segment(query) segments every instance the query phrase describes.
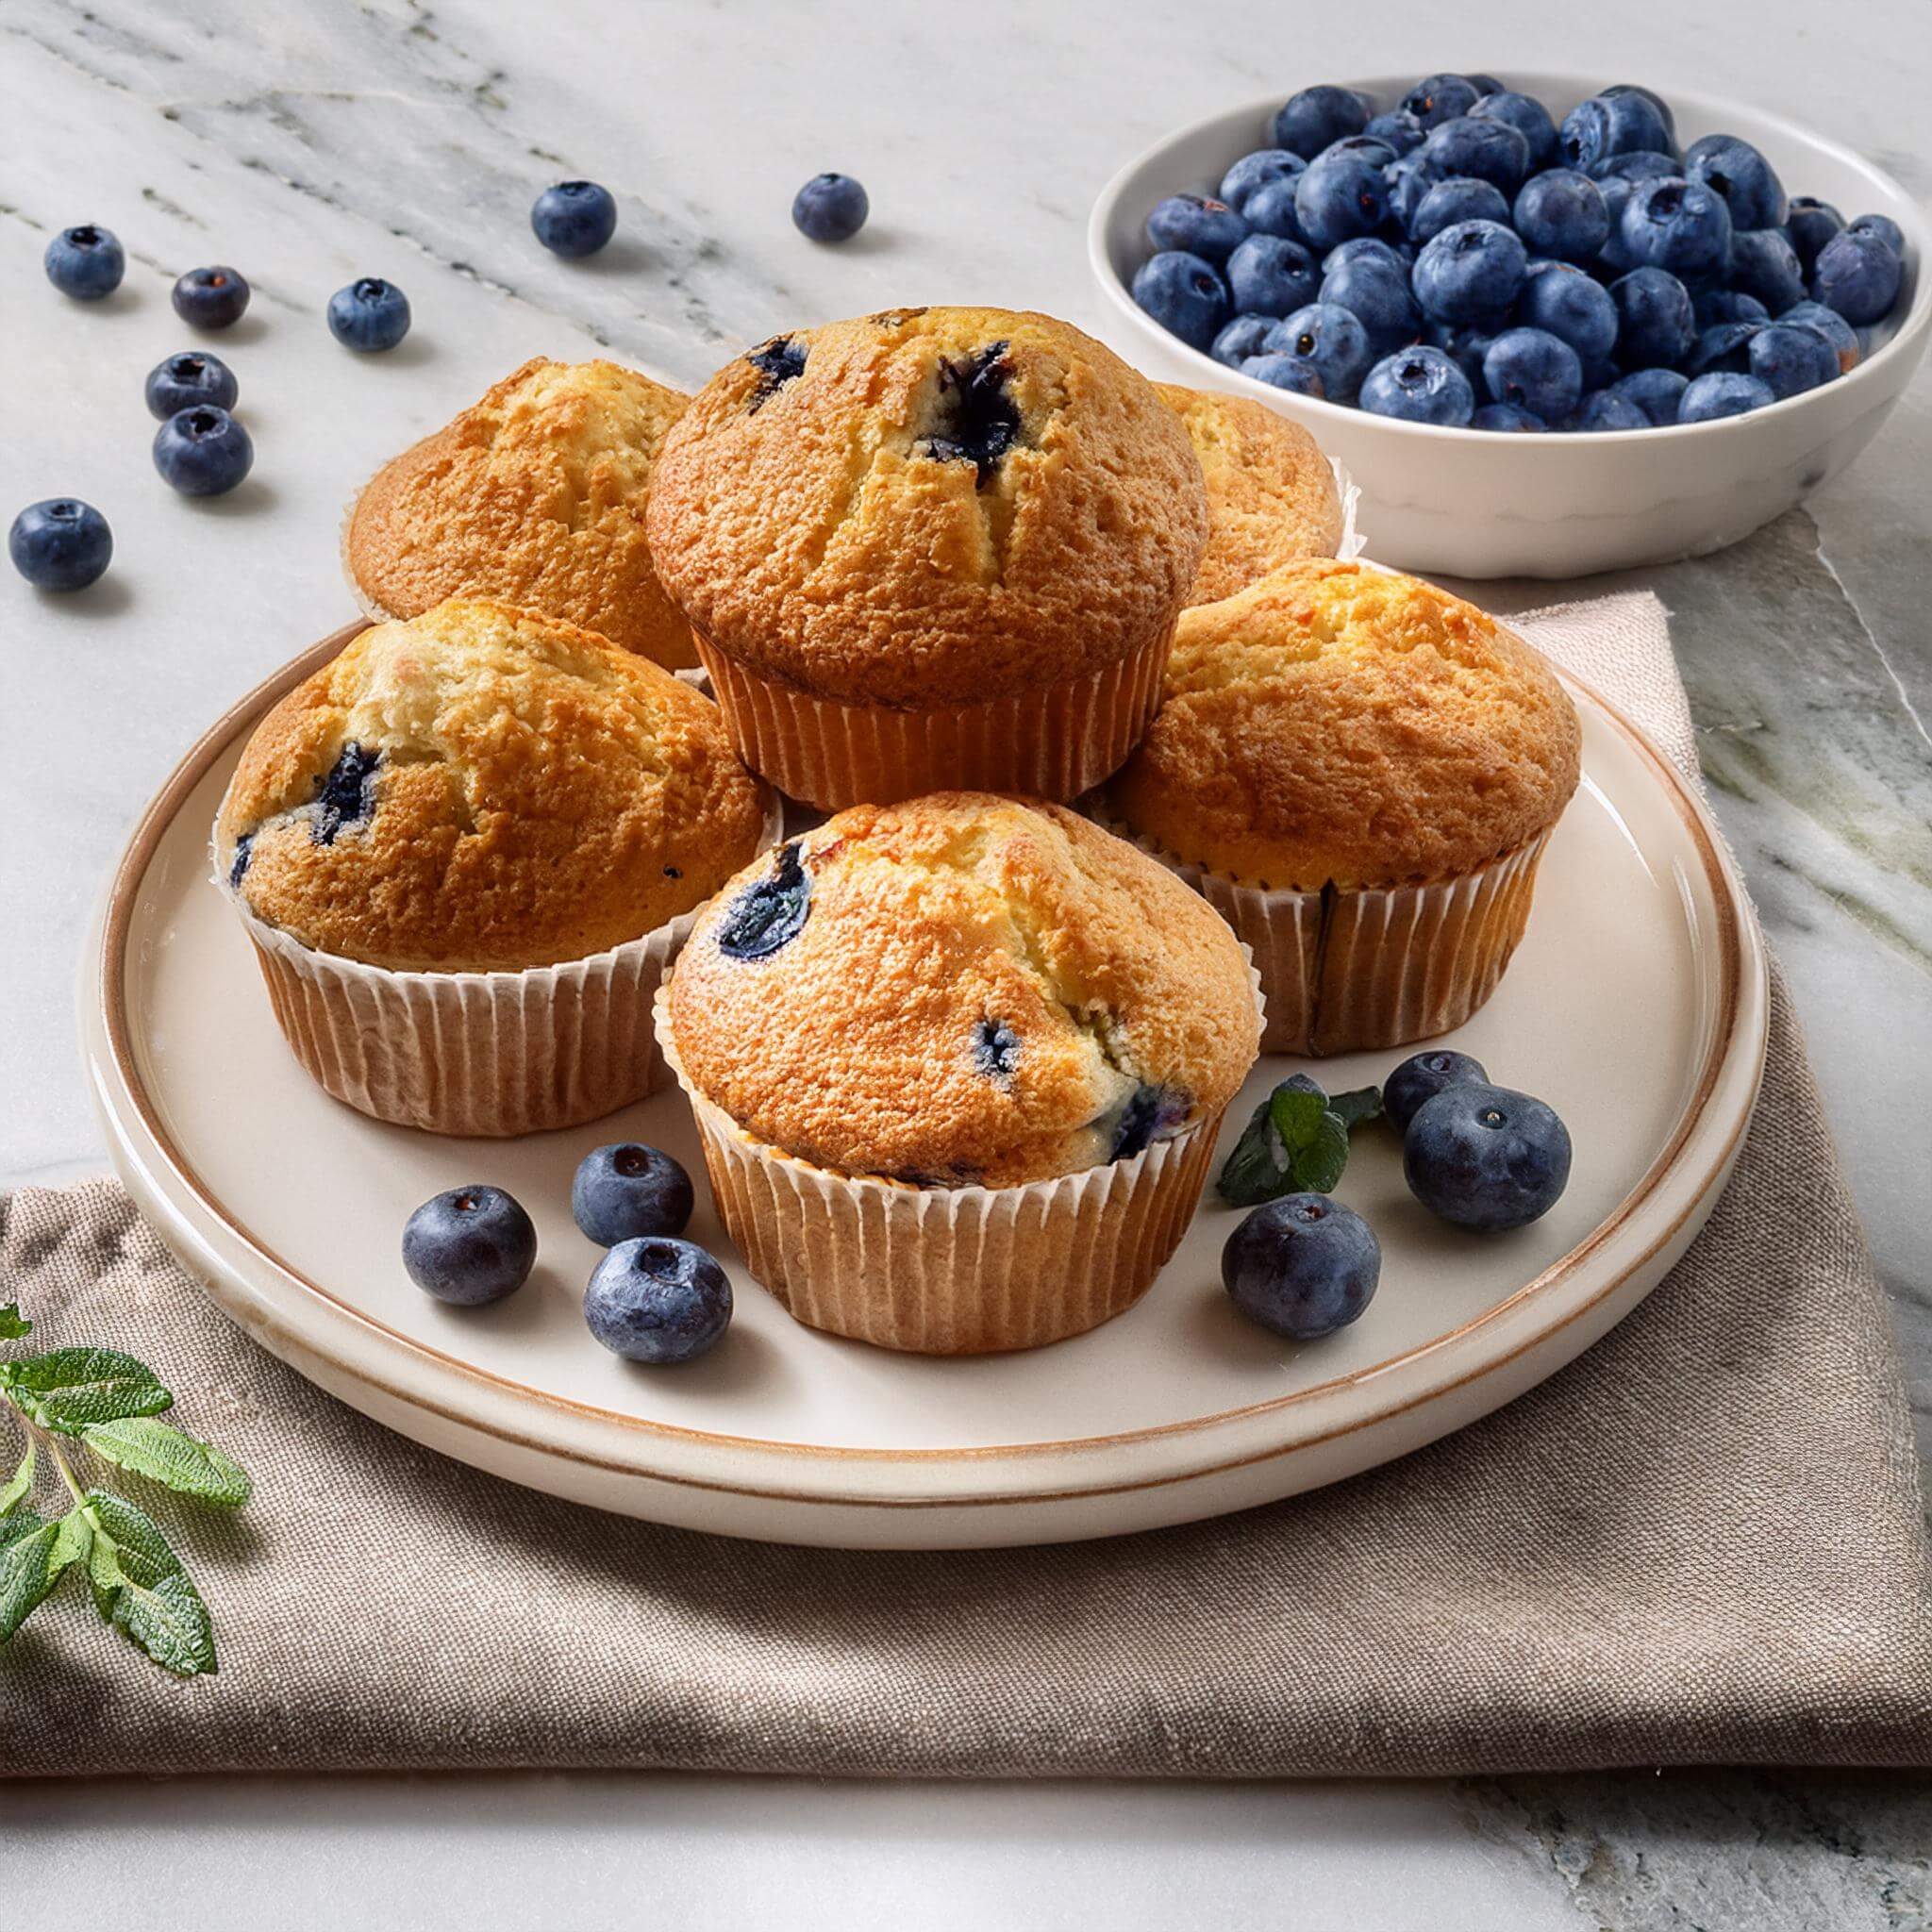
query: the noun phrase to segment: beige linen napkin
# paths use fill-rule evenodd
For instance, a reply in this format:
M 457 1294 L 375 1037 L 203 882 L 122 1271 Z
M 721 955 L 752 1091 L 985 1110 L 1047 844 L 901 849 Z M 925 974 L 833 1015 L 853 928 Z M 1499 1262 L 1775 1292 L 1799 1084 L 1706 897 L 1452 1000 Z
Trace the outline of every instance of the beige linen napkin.
M 1782 984 L 1774 980 L 1769 1073 L 1733 1184 L 1691 1251 L 1646 1304 L 1574 1366 L 1491 1419 L 1400 1462 L 1312 1495 L 1224 1520 L 1109 1542 L 991 1553 L 878 1555 L 774 1548 L 630 1523 L 567 1506 L 449 1463 L 333 1403 L 254 1346 L 201 1296 L 112 1183 L 15 1193 L 0 1212 L 0 1299 L 18 1297 L 49 1340 L 111 1339 L 198 1392 L 192 1414 L 256 1473 L 258 1499 L 228 1525 L 182 1509 L 169 1519 L 217 1614 L 224 1674 L 184 1685 L 158 1674 L 74 1605 L 45 1607 L 0 1659 L 0 1773 L 426 1767 L 633 1766 L 828 1774 L 1238 1775 L 1463 1772 L 1726 1760 L 1879 1764 L 1932 1761 L 1932 1626 L 1915 1462 L 1879 1296 Z M 1689 771 L 1692 738 L 1659 604 L 1637 594 L 1517 620 L 1556 656 L 1625 706 Z

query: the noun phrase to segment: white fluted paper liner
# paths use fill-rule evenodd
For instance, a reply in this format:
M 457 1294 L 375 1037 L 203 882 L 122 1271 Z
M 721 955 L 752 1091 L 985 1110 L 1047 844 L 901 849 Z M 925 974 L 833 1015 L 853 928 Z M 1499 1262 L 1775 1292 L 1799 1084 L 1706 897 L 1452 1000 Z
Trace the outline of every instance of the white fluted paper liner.
M 1330 458 L 1329 463 L 1337 486 L 1342 515 L 1342 526 L 1335 554 L 1336 560 L 1352 561 L 1361 558 L 1367 542 L 1358 526 L 1357 515 L 1361 492 L 1339 459 Z
M 671 1030 L 668 977 L 655 994 L 654 1011 L 660 1050 L 692 1107 L 718 1214 L 754 1277 L 803 1324 L 897 1351 L 941 1356 L 993 1353 L 1035 1347 L 1083 1333 L 1120 1314 L 1141 1298 L 1180 1241 L 1207 1182 L 1224 1107 L 1129 1158 L 1078 1173 L 1006 1188 L 924 1189 L 824 1170 L 756 1140 L 692 1084 L 678 1058 Z
M 1493 993 L 1524 930 L 1547 832 L 1483 868 L 1439 882 L 1385 889 L 1332 889 L 1311 891 L 1255 888 L 1179 858 L 1088 801 L 1089 815 L 1157 859 L 1209 901 L 1251 951 L 1267 1005 L 1261 1050 L 1312 1058 L 1396 1046 L 1440 1035 L 1465 1023 Z
M 583 959 L 513 972 L 395 971 L 317 951 L 258 917 L 226 883 L 216 858 L 215 883 L 232 902 L 248 933 L 280 1028 L 299 1062 L 332 1097 L 379 1120 L 444 1135 L 498 1139 L 579 1124 L 641 1100 L 662 1084 L 664 1065 L 652 1024 L 650 1003 L 694 924 L 701 906 L 641 937 Z M 772 800 L 757 848 L 767 850 L 782 837 L 783 801 Z

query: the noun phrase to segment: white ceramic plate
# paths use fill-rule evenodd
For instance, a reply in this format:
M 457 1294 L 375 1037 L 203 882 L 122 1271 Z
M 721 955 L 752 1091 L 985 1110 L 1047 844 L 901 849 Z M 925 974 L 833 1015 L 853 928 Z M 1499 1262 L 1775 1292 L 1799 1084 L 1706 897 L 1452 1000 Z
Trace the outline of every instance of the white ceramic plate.
M 1682 144 L 1720 130 L 1744 136 L 1770 158 L 1790 192 L 1826 198 L 1846 216 L 1882 212 L 1899 222 L 1907 239 L 1906 285 L 1894 315 L 1873 334 L 1868 358 L 1843 378 L 1744 417 L 1670 429 L 1524 437 L 1407 423 L 1284 391 L 1223 366 L 1158 325 L 1133 303 L 1127 284 L 1147 251 L 1141 225 L 1154 204 L 1172 192 L 1211 190 L 1240 155 L 1272 143 L 1272 116 L 1291 91 L 1325 74 L 1289 79 L 1277 94 L 1231 108 L 1170 135 L 1124 166 L 1102 192 L 1089 219 L 1089 258 L 1125 358 L 1159 379 L 1246 394 L 1301 422 L 1361 489 L 1378 559 L 1426 575 L 1568 577 L 1706 553 L 1734 542 L 1808 495 L 1863 449 L 1909 381 L 1932 337 L 1932 279 L 1924 273 L 1932 236 L 1922 209 L 1896 180 L 1852 150 L 1742 103 L 1673 89 L 1669 95 Z M 1540 99 L 1557 117 L 1607 83 L 1604 76 L 1503 72 L 1504 84 Z M 1343 80 L 1383 108 L 1393 106 L 1416 75 Z
M 599 1141 L 635 1136 L 700 1166 L 689 1111 L 675 1091 L 585 1128 L 512 1142 L 455 1142 L 376 1124 L 327 1099 L 299 1070 L 276 1032 L 247 941 L 208 877 L 208 829 L 246 730 L 262 709 L 339 647 L 345 632 L 286 667 L 217 724 L 177 769 L 137 829 L 106 900 L 82 975 L 85 1050 L 115 1165 L 154 1224 L 221 1304 L 268 1348 L 346 1402 L 422 1442 L 506 1477 L 616 1511 L 747 1537 L 857 1547 L 1021 1544 L 1120 1533 L 1232 1510 L 1340 1478 L 1443 1435 L 1520 1393 L 1580 1353 L 1652 1289 L 1707 1215 L 1740 1142 L 1761 1073 L 1767 1008 L 1764 959 L 1754 916 L 1703 808 L 1627 724 L 1582 691 L 1585 780 L 1548 853 L 1526 940 L 1491 1005 L 1454 1039 L 1501 1079 L 1546 1096 L 1572 1124 L 1576 1152 L 1569 1192 L 1542 1223 L 1501 1240 L 1460 1236 L 1430 1219 L 1406 1193 L 1392 1134 L 1362 1131 L 1339 1195 L 1371 1218 L 1386 1251 L 1379 1294 L 1357 1325 L 1312 1346 L 1288 1345 L 1235 1316 L 1218 1284 L 1218 1252 L 1237 1214 L 1209 1196 L 1181 1249 L 1139 1307 L 1095 1333 L 1032 1354 L 952 1361 L 899 1357 L 799 1328 L 739 1270 L 734 1329 L 713 1355 L 685 1369 L 644 1371 L 604 1352 L 582 1325 L 578 1297 L 598 1253 L 571 1224 L 567 1195 L 575 1161 Z M 541 1261 L 524 1291 L 491 1309 L 454 1310 L 416 1291 L 400 1267 L 398 1238 L 409 1209 L 435 1191 L 477 1179 L 508 1186 L 538 1222 Z M 1401 1054 L 1323 1062 L 1320 1076 L 1339 1088 L 1378 1079 Z M 1229 1115 L 1227 1138 L 1291 1062 L 1266 1059 Z M 691 1233 L 730 1254 L 707 1202 Z

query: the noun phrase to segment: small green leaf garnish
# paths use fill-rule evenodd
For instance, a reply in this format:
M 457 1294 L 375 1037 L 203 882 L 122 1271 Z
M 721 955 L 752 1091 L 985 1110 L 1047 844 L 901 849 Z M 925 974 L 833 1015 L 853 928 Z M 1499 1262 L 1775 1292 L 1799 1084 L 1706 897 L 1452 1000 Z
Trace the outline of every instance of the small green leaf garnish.
M 13 1475 L 4 1487 L 0 1487 L 0 1519 L 8 1516 L 32 1489 L 37 1457 L 35 1443 L 29 1438 L 23 1457 Z
M 80 1438 L 87 1447 L 120 1467 L 180 1491 L 228 1507 L 238 1507 L 247 1500 L 252 1487 L 245 1472 L 223 1452 L 149 1416 L 133 1416 L 89 1425 Z
M 32 1324 L 21 1316 L 17 1305 L 12 1303 L 0 1304 L 0 1340 L 12 1340 L 24 1337 L 31 1332 Z
M 8 1640 L 55 1586 L 58 1573 L 52 1569 L 51 1560 L 59 1534 L 58 1525 L 44 1522 L 32 1510 L 23 1510 L 0 1519 L 0 1643 Z
M 1330 1099 L 1313 1079 L 1298 1073 L 1280 1083 L 1254 1113 L 1224 1163 L 1217 1183 L 1218 1191 L 1234 1206 L 1253 1206 L 1290 1193 L 1305 1191 L 1333 1192 L 1346 1166 L 1350 1128 L 1381 1113 L 1379 1090 L 1358 1089 Z
M 158 1526 L 143 1511 L 109 1493 L 91 1489 L 83 1505 L 92 1535 L 86 1557 L 97 1610 L 103 1618 L 128 1636 L 154 1662 L 181 1676 L 208 1674 L 218 1670 L 208 1609 Z
M 172 1406 L 172 1395 L 144 1363 L 115 1350 L 95 1347 L 71 1347 L 0 1364 L 0 1386 L 30 1423 L 56 1433 L 78 1436 L 89 1424 L 158 1412 Z
M 1349 1130 L 1380 1118 L 1384 1111 L 1380 1088 L 1373 1086 L 1345 1091 L 1329 1097 L 1328 1108 L 1340 1116 Z

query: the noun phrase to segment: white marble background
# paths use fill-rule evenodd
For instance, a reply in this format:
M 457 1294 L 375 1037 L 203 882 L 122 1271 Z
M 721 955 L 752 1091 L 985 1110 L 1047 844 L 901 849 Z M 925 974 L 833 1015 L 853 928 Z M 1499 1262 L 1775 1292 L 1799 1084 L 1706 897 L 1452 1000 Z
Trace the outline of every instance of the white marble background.
M 1154 4 L 798 5 L 594 0 L 545 9 L 403 0 L 0 0 L 0 312 L 10 355 L 0 511 L 59 491 L 97 502 L 117 534 L 112 574 L 82 597 L 58 601 L 0 581 L 0 1183 L 60 1180 L 102 1164 L 74 1042 L 73 981 L 84 919 L 129 822 L 192 735 L 240 691 L 349 614 L 334 557 L 340 507 L 374 466 L 527 355 L 612 352 L 693 383 L 740 345 L 792 323 L 908 301 L 988 300 L 1102 322 L 1083 264 L 1084 211 L 1115 165 L 1169 127 L 1246 95 L 1392 67 L 1549 68 L 1739 93 L 1813 124 L 1932 192 L 1932 30 L 1923 1 L 1687 9 L 1670 0 L 1323 8 L 1242 0 L 1198 11 Z M 662 1915 L 675 1924 L 1179 1924 L 1286 1921 L 1308 1927 L 1879 1927 L 1926 1924 L 1932 1799 L 1919 1781 L 1789 1773 L 1291 1788 L 923 1788 L 591 1777 L 0 1787 L 0 1880 L 38 1874 L 32 1924 L 57 1929 L 140 1903 L 146 1916 L 254 1925 L 268 1900 L 299 1923 L 482 1926 L 525 1923 L 535 1898 L 558 1928 Z M 1932 1439 L 1932 647 L 1927 639 L 1932 377 L 1922 377 L 1874 450 L 1817 501 L 1723 558 L 1645 575 L 1670 604 L 1714 795 L 1794 983 Z M 257 299 L 219 349 L 237 370 L 258 465 L 235 495 L 200 506 L 171 497 L 151 472 L 141 377 L 185 339 L 165 300 L 176 272 L 213 259 L 242 267 Z M 529 237 L 527 204 L 546 180 L 581 172 L 619 194 L 620 240 L 589 264 L 556 263 Z M 48 232 L 81 219 L 115 227 L 131 254 L 125 290 L 95 308 L 63 303 L 38 267 Z M 402 351 L 357 359 L 329 341 L 321 310 L 333 288 L 364 272 L 401 282 L 417 318 Z M 844 250 L 814 250 L 786 219 L 797 182 L 825 166 L 858 174 L 873 193 L 874 223 Z

